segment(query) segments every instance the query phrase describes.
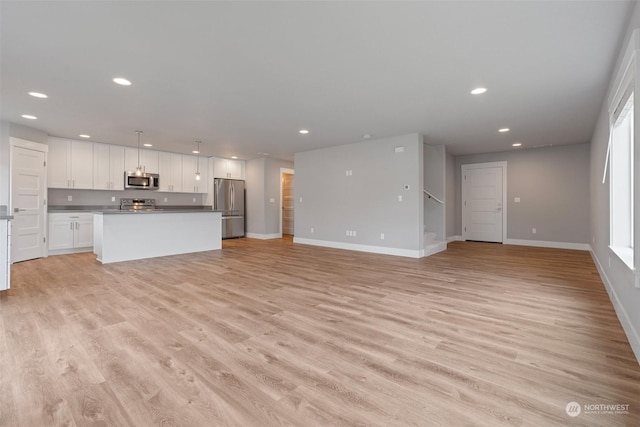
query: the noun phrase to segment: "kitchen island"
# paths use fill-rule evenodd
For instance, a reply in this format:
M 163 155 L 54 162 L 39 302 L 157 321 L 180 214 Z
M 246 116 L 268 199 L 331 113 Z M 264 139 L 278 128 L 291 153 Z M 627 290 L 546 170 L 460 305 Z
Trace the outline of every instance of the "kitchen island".
M 140 211 L 107 210 L 94 213 L 94 253 L 102 264 L 157 257 L 221 249 L 221 212 L 198 210 L 162 210 Z

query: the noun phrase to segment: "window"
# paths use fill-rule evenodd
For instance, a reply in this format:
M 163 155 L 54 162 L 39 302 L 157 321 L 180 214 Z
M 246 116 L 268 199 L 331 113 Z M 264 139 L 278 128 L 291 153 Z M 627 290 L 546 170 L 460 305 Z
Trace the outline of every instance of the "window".
M 612 249 L 631 269 L 634 265 L 634 208 L 633 203 L 634 175 L 634 95 L 631 83 L 628 89 L 621 99 L 613 114 L 612 119 L 613 124 L 610 150 L 610 196 L 611 222 L 610 245 Z

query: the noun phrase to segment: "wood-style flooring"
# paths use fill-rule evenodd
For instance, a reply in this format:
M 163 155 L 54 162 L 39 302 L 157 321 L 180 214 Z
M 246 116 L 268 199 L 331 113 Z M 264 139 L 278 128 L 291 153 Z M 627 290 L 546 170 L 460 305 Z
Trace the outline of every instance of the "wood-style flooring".
M 267 241 L 241 239 L 225 241 L 220 251 L 103 265 L 91 254 L 56 256 L 12 265 L 12 290 L 0 294 L 0 426 L 331 426 L 335 425 L 406 426 L 640 426 L 640 369 L 588 252 L 464 242 L 451 243 L 446 251 L 422 260 L 296 245 L 288 239 Z M 583 413 L 571 418 L 564 409 L 571 401 L 584 405 L 629 405 L 627 413 Z

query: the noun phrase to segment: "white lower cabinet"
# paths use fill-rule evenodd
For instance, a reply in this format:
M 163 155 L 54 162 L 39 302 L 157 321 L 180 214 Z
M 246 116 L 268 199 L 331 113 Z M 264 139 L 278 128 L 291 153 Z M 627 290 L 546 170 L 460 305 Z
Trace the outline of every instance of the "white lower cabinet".
M 77 252 L 89 252 L 93 250 L 93 213 L 51 213 L 49 216 L 49 234 L 48 247 L 50 255 Z

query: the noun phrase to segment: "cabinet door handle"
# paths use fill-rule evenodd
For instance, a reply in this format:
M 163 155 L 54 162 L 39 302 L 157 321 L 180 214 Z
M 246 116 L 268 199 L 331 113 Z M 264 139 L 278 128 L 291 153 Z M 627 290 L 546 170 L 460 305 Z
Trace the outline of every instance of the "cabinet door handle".
M 73 184 L 73 188 L 75 188 L 75 181 L 73 178 L 72 182 Z
M 73 224 L 75 223 L 71 222 L 70 225 L 70 229 L 73 230 Z
M 69 179 L 68 181 L 68 188 L 72 187 L 71 186 L 71 183 Z
M 76 230 L 80 229 L 79 228 L 79 223 L 77 222 L 75 223 L 76 227 Z

